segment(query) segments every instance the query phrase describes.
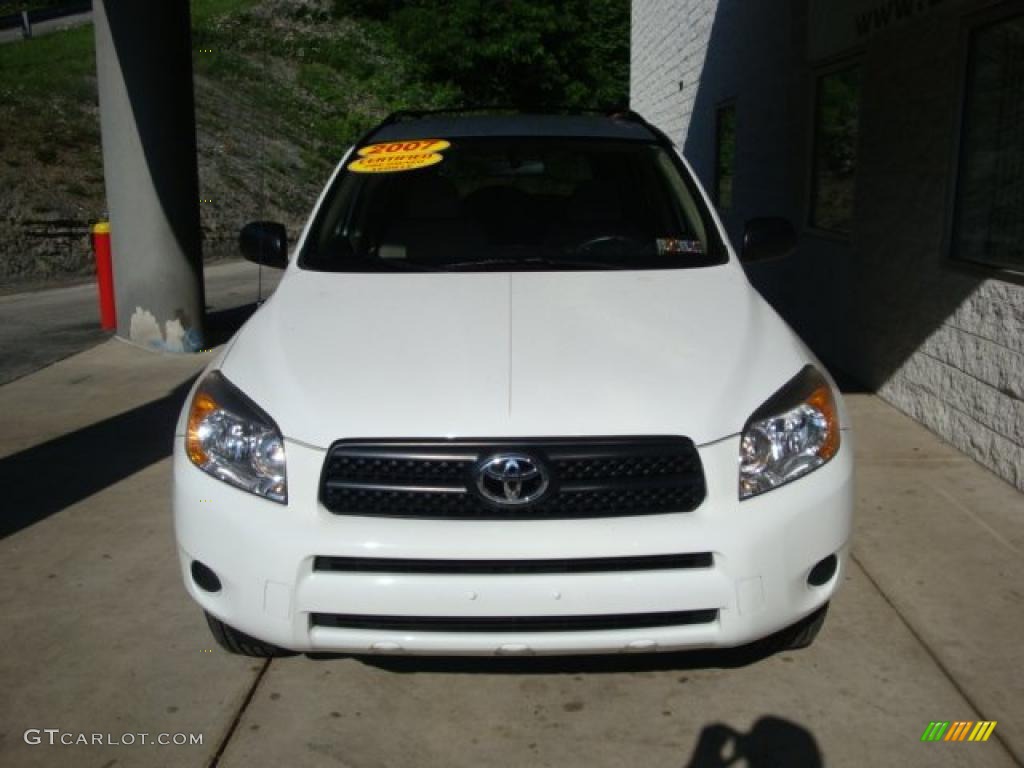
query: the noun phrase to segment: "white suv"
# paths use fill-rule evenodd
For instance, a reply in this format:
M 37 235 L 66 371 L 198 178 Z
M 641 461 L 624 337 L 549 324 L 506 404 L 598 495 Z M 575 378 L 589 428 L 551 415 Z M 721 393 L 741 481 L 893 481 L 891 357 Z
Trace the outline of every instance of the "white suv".
M 851 531 L 853 452 L 843 401 L 821 364 L 749 284 L 739 261 L 784 255 L 796 241 L 791 225 L 775 218 L 750 221 L 739 258 L 687 164 L 665 136 L 634 113 L 610 115 L 467 115 L 398 112 L 346 153 L 322 194 L 290 260 L 283 226 L 261 221 L 242 230 L 241 249 L 252 260 L 286 269 L 277 291 L 213 360 L 196 383 L 176 428 L 173 507 L 184 582 L 224 648 L 264 657 L 287 651 L 422 654 L 563 654 L 729 647 L 767 638 L 772 648 L 804 646 L 813 640 L 844 571 Z

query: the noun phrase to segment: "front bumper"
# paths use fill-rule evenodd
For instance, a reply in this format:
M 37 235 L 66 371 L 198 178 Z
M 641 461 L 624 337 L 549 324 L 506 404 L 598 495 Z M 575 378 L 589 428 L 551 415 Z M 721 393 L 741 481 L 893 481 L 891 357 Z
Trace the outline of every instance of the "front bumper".
M 844 430 L 842 448 L 832 461 L 804 478 L 742 503 L 737 500 L 738 436 L 699 448 L 707 483 L 707 499 L 693 512 L 616 518 L 512 521 L 447 521 L 331 515 L 316 499 L 325 452 L 288 441 L 289 504 L 284 506 L 235 489 L 196 469 L 185 456 L 182 438 L 176 437 L 174 453 L 174 513 L 183 576 L 190 595 L 209 613 L 233 627 L 266 642 L 296 651 L 473 655 L 598 653 L 732 647 L 754 641 L 796 622 L 829 600 L 843 579 L 852 524 L 853 492 L 852 435 Z M 333 572 L 313 569 L 315 557 L 457 560 L 529 560 L 626 557 L 711 552 L 710 567 L 588 573 L 472 574 Z M 458 631 L 412 624 L 397 629 L 324 626 L 322 616 L 487 618 L 528 617 L 534 618 L 622 616 L 688 611 L 700 621 L 678 625 L 630 628 Z M 189 569 L 195 559 L 215 571 L 222 585 L 218 592 L 206 592 L 194 583 Z M 817 562 L 834 553 L 840 562 L 835 574 L 821 586 L 808 585 L 808 574 Z

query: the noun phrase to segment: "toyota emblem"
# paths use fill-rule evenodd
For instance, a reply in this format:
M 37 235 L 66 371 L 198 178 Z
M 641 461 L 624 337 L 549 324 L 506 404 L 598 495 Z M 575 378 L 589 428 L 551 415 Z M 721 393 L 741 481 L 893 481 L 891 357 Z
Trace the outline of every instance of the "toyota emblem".
M 481 495 L 487 500 L 500 505 L 524 505 L 539 500 L 546 492 L 549 485 L 548 473 L 541 462 L 529 455 L 517 453 L 503 453 L 490 456 L 478 465 L 476 472 L 476 486 Z

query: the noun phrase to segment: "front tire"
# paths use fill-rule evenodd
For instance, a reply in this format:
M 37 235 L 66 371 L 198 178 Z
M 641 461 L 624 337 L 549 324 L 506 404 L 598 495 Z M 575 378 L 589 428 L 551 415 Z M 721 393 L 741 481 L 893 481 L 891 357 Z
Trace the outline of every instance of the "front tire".
M 259 658 L 274 658 L 294 655 L 294 652 L 266 643 L 239 631 L 220 621 L 208 613 L 204 612 L 211 633 L 219 645 L 224 649 L 233 654 Z

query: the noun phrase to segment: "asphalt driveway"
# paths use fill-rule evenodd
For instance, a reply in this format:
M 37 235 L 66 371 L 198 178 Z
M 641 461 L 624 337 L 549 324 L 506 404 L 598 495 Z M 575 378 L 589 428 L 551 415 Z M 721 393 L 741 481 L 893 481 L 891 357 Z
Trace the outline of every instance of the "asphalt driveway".
M 92 280 L 80 284 L 57 288 L 0 295 L 0 348 L 4 353 L 0 358 L 0 385 L 8 382 L 96 345 L 112 334 L 100 330 L 97 288 Z M 236 260 L 204 265 L 208 334 L 213 336 L 212 343 L 224 342 L 223 329 L 237 327 L 236 316 L 251 309 L 259 297 L 265 298 L 273 292 L 282 274 L 279 270 L 260 268 L 248 262 Z

